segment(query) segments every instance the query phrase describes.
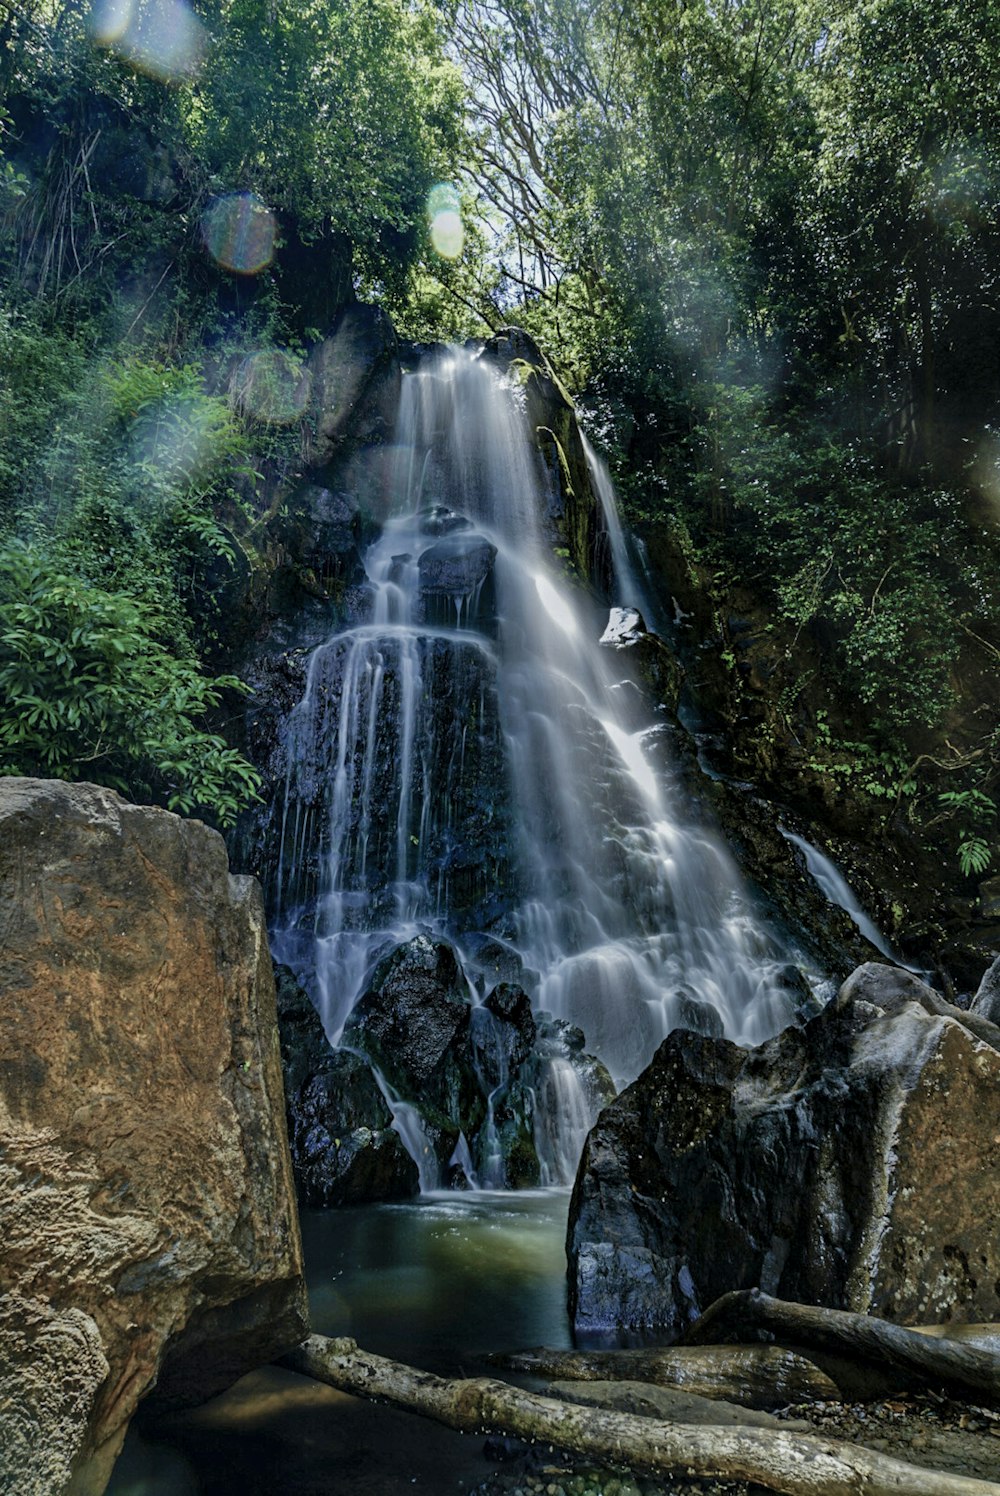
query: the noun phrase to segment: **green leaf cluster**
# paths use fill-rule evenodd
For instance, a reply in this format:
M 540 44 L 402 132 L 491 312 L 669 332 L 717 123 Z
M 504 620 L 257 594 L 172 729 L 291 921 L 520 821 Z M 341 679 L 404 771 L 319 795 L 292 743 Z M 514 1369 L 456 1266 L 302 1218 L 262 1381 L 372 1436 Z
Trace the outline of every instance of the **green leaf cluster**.
M 222 692 L 244 690 L 233 676 L 205 677 L 191 654 L 160 638 L 161 614 L 124 592 L 112 592 L 65 570 L 39 545 L 14 539 L 0 551 L 0 773 L 94 779 L 138 800 L 163 800 L 171 810 L 204 813 L 223 826 L 232 824 L 240 807 L 255 796 L 260 778 L 243 758 L 203 725 L 206 714 L 219 705 Z

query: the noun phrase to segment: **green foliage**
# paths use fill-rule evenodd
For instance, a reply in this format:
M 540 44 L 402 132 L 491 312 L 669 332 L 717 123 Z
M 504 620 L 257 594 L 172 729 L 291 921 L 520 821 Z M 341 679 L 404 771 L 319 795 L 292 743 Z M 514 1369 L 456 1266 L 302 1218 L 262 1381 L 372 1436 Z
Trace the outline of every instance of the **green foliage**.
M 996 821 L 997 806 L 993 798 L 977 788 L 971 787 L 960 790 L 943 791 L 938 796 L 939 803 L 958 823 L 957 857 L 963 876 L 981 875 L 992 864 L 993 848 L 983 829 Z
M 256 795 L 260 777 L 238 753 L 202 725 L 207 712 L 219 704 L 221 691 L 242 689 L 233 676 L 202 676 L 192 654 L 158 638 L 160 616 L 127 594 L 106 590 L 60 569 L 41 547 L 14 540 L 0 551 L 0 773 L 95 779 L 137 799 L 163 799 L 170 809 L 206 814 L 223 826 L 231 824 L 241 806 Z
M 210 62 L 192 84 L 183 104 L 187 137 L 212 181 L 223 189 L 254 189 L 268 205 L 292 213 L 306 239 L 326 231 L 345 236 L 355 248 L 358 266 L 369 276 L 392 278 L 415 249 L 428 193 L 436 179 L 453 175 L 461 141 L 462 84 L 456 71 L 444 58 L 442 22 L 431 5 L 382 0 L 213 0 L 203 7 L 215 39 Z

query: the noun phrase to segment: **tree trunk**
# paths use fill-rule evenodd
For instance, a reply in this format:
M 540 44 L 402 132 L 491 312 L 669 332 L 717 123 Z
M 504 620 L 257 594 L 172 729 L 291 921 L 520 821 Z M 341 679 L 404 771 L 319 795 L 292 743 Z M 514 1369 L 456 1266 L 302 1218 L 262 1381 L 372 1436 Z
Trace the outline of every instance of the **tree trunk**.
M 533 1442 L 542 1442 L 601 1463 L 623 1465 L 645 1476 L 687 1475 L 749 1480 L 789 1496 L 972 1496 L 1000 1496 L 1000 1485 L 911 1466 L 858 1446 L 821 1437 L 750 1428 L 718 1428 L 679 1424 L 564 1403 L 491 1379 L 447 1380 L 359 1350 L 352 1340 L 333 1340 L 314 1335 L 277 1363 L 346 1392 L 387 1402 L 470 1434 L 500 1433 Z
M 779 1347 L 759 1345 L 740 1347 L 719 1346 L 593 1351 L 556 1351 L 543 1348 L 489 1357 L 492 1364 L 531 1375 L 579 1381 L 633 1381 L 679 1389 L 705 1397 L 723 1399 L 749 1407 L 771 1409 L 802 1401 L 838 1400 L 846 1390 L 810 1360 Z
M 784 1343 L 894 1369 L 912 1386 L 915 1381 L 943 1386 L 962 1395 L 984 1396 L 1000 1402 L 1000 1358 L 992 1350 L 944 1336 L 940 1338 L 866 1315 L 782 1301 L 753 1289 L 730 1292 L 717 1299 L 683 1336 L 685 1346 L 754 1339 L 763 1331 Z

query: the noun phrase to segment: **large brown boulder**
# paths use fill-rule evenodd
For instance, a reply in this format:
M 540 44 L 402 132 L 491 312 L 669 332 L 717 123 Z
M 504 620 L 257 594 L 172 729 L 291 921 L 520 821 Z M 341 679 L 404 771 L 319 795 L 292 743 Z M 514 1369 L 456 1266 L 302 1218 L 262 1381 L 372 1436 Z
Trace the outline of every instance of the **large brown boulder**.
M 102 1492 L 132 1412 L 151 1388 L 166 1401 L 200 1401 L 298 1341 L 307 1330 L 300 1241 L 286 1137 L 273 982 L 258 885 L 229 875 L 223 839 L 199 822 L 125 803 L 113 792 L 92 786 L 9 778 L 0 782 L 0 1408 L 4 1439 L 3 1491 L 25 1496 Z
M 960 1012 L 906 971 L 870 963 L 855 972 L 829 1007 L 810 1022 L 748 1052 L 723 1039 L 677 1030 L 666 1039 L 644 1074 L 602 1113 L 586 1144 L 569 1213 L 570 1295 L 576 1326 L 584 1331 L 636 1327 L 677 1330 L 725 1291 L 755 1286 L 787 1299 L 865 1312 L 904 1322 L 991 1321 L 1000 1318 L 1000 1137 L 996 1102 L 1000 1089 L 1000 1031 L 982 1016 Z

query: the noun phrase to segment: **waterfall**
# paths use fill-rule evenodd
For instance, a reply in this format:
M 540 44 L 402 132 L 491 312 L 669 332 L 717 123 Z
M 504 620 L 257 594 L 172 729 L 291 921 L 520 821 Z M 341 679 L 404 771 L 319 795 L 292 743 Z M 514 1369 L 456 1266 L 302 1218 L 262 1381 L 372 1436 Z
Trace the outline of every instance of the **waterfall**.
M 780 826 L 781 833 L 787 841 L 802 852 L 808 872 L 828 901 L 841 908 L 849 917 L 866 940 L 891 962 L 923 978 L 929 975 L 924 969 L 909 965 L 898 955 L 861 905 L 857 897 L 835 864 L 814 845 L 798 835 Z
M 424 930 L 448 938 L 463 950 L 482 932 L 503 937 L 534 979 L 534 1008 L 578 1027 L 619 1085 L 632 1081 L 668 1032 L 679 1024 L 757 1044 L 792 1020 L 797 998 L 788 981 L 789 953 L 753 908 L 735 865 L 714 832 L 690 819 L 669 768 L 661 723 L 623 674 L 619 657 L 598 644 L 604 624 L 588 591 L 554 553 L 548 523 L 551 484 L 533 444 L 517 382 L 469 351 L 429 355 L 403 379 L 394 443 L 382 469 L 391 516 L 365 558 L 372 604 L 365 622 L 338 632 L 310 658 L 305 693 L 287 726 L 277 952 L 300 969 L 311 965 L 327 1034 L 336 1043 L 381 951 Z M 570 1179 L 592 1112 L 573 1066 L 553 1049 L 534 1085 L 534 1130 L 548 1179 Z M 613 602 L 640 603 L 610 484 L 590 454 L 615 578 Z M 411 1136 L 415 1122 L 393 1098 L 395 1126 Z

